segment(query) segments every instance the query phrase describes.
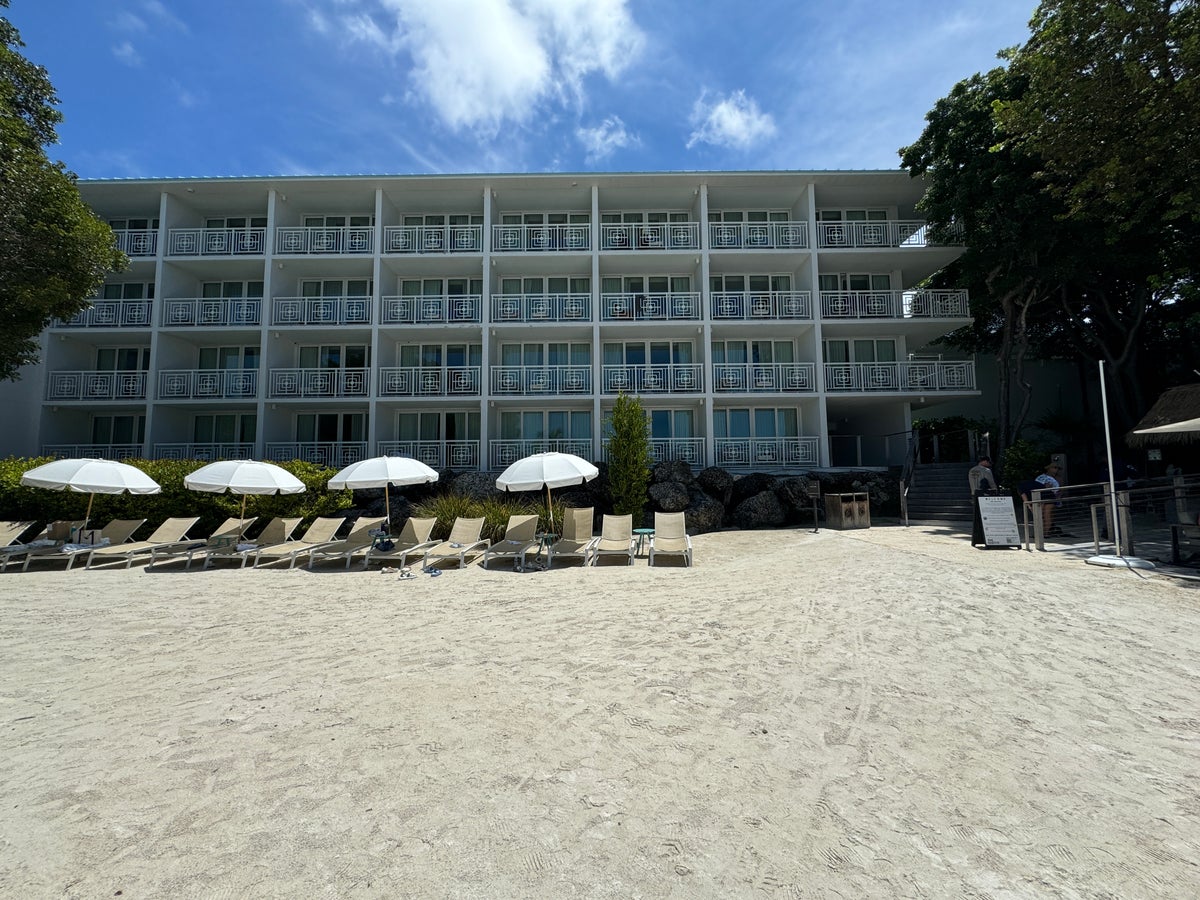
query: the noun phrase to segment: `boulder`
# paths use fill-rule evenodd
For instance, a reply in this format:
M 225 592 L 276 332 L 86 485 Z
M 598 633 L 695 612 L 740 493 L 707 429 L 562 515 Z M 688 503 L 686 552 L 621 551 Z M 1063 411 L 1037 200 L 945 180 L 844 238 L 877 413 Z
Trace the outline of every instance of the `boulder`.
M 703 489 L 705 493 L 714 498 L 722 504 L 727 504 L 731 497 L 731 493 L 734 480 L 731 474 L 722 468 L 713 466 L 706 468 L 699 473 L 696 479 L 697 484 Z
M 731 500 L 733 505 L 737 506 L 746 499 L 772 489 L 778 477 L 770 474 L 755 472 L 736 478 L 733 483 Z
M 648 493 L 655 509 L 665 512 L 675 512 L 684 511 L 688 507 L 690 500 L 689 492 L 684 485 L 673 481 L 663 481 L 650 485 Z
M 682 460 L 665 460 L 654 465 L 651 471 L 651 483 L 656 483 L 672 482 L 687 485 L 691 484 L 696 480 L 688 463 Z
M 692 535 L 720 531 L 725 513 L 725 508 L 721 503 L 702 491 L 694 490 L 691 494 L 690 502 L 685 511 L 686 528 L 688 533 Z
M 454 477 L 449 486 L 452 493 L 481 501 L 502 496 L 506 493 L 496 488 L 494 475 L 482 472 L 465 472 Z
M 733 512 L 733 521 L 739 528 L 746 529 L 770 528 L 784 525 L 787 520 L 786 512 L 777 495 L 772 490 L 765 490 L 760 493 L 746 499 L 737 505 Z

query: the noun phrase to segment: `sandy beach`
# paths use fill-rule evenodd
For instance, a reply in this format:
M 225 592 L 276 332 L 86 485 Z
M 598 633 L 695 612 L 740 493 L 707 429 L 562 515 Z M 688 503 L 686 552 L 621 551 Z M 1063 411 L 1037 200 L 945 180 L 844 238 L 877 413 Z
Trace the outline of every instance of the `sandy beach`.
M 447 897 L 458 898 L 1189 897 L 1200 891 L 1200 598 L 1197 582 L 1088 566 L 1071 554 L 972 549 L 963 535 L 896 526 L 857 531 L 730 532 L 696 537 L 694 569 L 609 566 L 528 573 L 471 568 L 403 581 L 375 570 L 45 571 L 0 575 L 0 783 L 0 897 Z

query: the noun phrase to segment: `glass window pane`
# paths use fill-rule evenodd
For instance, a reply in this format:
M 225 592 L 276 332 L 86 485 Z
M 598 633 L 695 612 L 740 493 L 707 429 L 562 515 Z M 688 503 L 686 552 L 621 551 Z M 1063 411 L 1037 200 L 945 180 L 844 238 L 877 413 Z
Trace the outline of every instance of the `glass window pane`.
M 193 421 L 193 441 L 197 443 L 208 443 L 212 442 L 213 427 L 213 417 L 210 415 L 196 415 Z
M 526 440 L 539 440 L 545 438 L 544 429 L 544 420 L 542 412 L 526 412 L 522 414 L 522 437 Z
M 219 348 L 211 347 L 203 347 L 199 349 L 198 360 L 198 368 L 202 370 L 214 370 L 218 368 L 219 352 Z
M 776 436 L 776 425 L 774 411 L 773 409 L 754 409 L 754 433 L 756 437 L 764 438 Z
M 694 410 L 673 410 L 673 436 L 677 438 L 689 438 L 694 436 Z
M 591 436 L 591 413 L 582 411 L 573 411 L 571 414 L 571 431 L 570 435 L 572 439 L 581 440 L 590 440 Z
M 713 414 L 714 430 L 714 436 L 717 438 L 724 438 L 728 436 L 728 427 L 727 414 L 725 410 L 715 410 Z
M 797 410 L 793 408 L 785 408 L 777 410 L 778 435 L 784 437 L 794 437 L 799 436 L 797 414 Z
M 367 347 L 364 345 L 345 347 L 345 352 L 346 368 L 363 369 L 368 366 L 367 355 Z
M 878 340 L 875 346 L 877 361 L 884 362 L 896 362 L 896 349 L 894 340 Z
M 875 361 L 875 342 L 872 340 L 855 340 L 853 343 L 854 361 L 860 363 Z
M 568 421 L 568 413 L 565 411 L 549 411 L 546 415 L 547 427 L 546 436 L 551 439 L 562 439 L 567 437 Z
M 239 440 L 244 443 L 252 443 L 256 441 L 256 414 L 242 414 L 240 422 L 240 433 Z
M 729 437 L 734 438 L 746 438 L 751 436 L 750 425 L 750 411 L 747 409 L 731 409 L 727 411 L 728 415 L 728 421 Z

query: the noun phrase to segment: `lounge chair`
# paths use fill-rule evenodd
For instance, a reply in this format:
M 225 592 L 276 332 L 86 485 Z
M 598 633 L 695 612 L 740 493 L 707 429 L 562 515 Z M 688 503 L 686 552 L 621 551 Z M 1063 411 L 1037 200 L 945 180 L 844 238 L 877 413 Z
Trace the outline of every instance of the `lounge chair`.
M 16 543 L 19 538 L 35 524 L 31 519 L 30 521 L 0 521 L 0 547 L 6 547 Z
M 409 518 L 405 523 L 400 533 L 394 541 L 392 549 L 381 549 L 377 542 L 367 549 L 364 555 L 363 569 L 366 569 L 372 560 L 384 561 L 397 558 L 400 566 L 404 566 L 408 557 L 435 545 L 439 542 L 429 539 L 437 518 Z
M 86 568 L 90 568 L 94 565 L 123 560 L 126 568 L 130 568 L 135 558 L 148 554 L 154 549 L 178 544 L 186 541 L 187 533 L 199 520 L 199 516 L 188 518 L 168 518 L 145 540 L 94 548 L 88 556 Z
M 547 569 L 552 568 L 555 559 L 559 557 L 579 557 L 586 565 L 593 546 L 598 539 L 593 536 L 594 520 L 594 508 L 568 508 L 564 512 L 562 537 L 557 541 L 547 546 L 547 554 L 546 565 Z
M 0 572 L 6 571 L 9 565 L 23 560 L 27 565 L 29 555 L 42 555 L 60 550 L 67 540 L 85 524 L 83 520 L 56 520 L 48 524 L 29 541 L 19 544 L 10 544 L 0 549 Z
M 460 568 L 464 567 L 466 555 L 484 550 L 490 545 L 490 541 L 480 537 L 485 522 L 485 518 L 475 518 L 469 519 L 460 517 L 455 520 L 448 539 L 427 549 L 423 557 L 423 569 L 429 569 L 431 565 L 452 558 L 456 559 Z
M 511 515 L 508 521 L 504 537 L 486 549 L 481 564 L 485 569 L 493 559 L 510 560 L 524 569 L 526 553 L 530 550 L 540 548 L 540 542 L 537 537 L 538 515 Z
M 205 554 L 209 548 L 229 547 L 236 544 L 239 538 L 252 523 L 256 521 L 257 517 L 252 517 L 245 519 L 229 518 L 224 522 L 206 539 L 186 540 L 173 544 L 161 546 L 151 550 L 147 570 L 161 562 L 167 563 L 185 559 L 185 568 L 190 568 L 193 558 L 199 554 Z
M 591 549 L 591 565 L 595 566 L 601 556 L 626 556 L 628 565 L 633 565 L 636 546 L 636 541 L 632 532 L 632 515 L 614 515 L 604 514 L 601 534 Z
M 253 541 L 237 542 L 231 545 L 211 547 L 206 547 L 203 568 L 213 567 L 216 561 L 222 559 L 239 559 L 243 569 L 251 555 L 261 546 L 273 546 L 288 541 L 292 533 L 302 521 L 302 517 L 287 518 L 277 517 L 270 521 Z
M 377 518 L 360 518 L 356 520 L 349 535 L 345 539 L 315 546 L 309 552 L 308 567 L 311 571 L 315 562 L 328 559 L 345 559 L 345 569 L 349 569 L 353 556 L 367 551 L 375 540 L 374 532 L 378 531 L 385 520 L 382 516 Z
M 64 570 L 71 570 L 77 557 L 89 557 L 96 547 L 90 543 L 65 543 L 60 546 L 26 554 L 22 571 L 28 571 L 30 563 L 36 560 L 54 561 L 66 559 L 67 564 Z M 146 520 L 123 520 L 113 519 L 97 533 L 88 531 L 104 546 L 118 546 L 128 541 L 134 533 Z
M 326 544 L 332 541 L 336 533 L 345 522 L 345 517 L 317 517 L 299 539 L 268 545 L 262 545 L 252 552 L 254 566 L 267 565 L 284 560 L 289 562 L 289 568 L 294 568 L 296 562 L 309 553 L 314 547 Z
M 684 512 L 667 513 L 655 512 L 655 531 L 650 539 L 648 565 L 654 565 L 656 555 L 680 556 L 689 568 L 692 564 L 692 543 L 686 532 L 686 521 Z

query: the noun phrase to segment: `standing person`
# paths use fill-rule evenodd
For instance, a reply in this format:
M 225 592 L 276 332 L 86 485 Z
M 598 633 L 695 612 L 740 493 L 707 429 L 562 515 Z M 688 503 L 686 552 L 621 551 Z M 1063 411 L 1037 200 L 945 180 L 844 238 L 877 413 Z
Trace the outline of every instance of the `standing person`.
M 970 469 L 968 474 L 970 489 L 972 497 L 985 490 L 994 490 L 998 488 L 992 466 L 991 457 L 981 456 L 975 466 Z
M 1058 498 L 1061 485 L 1058 479 L 1060 468 L 1057 464 L 1051 463 L 1046 466 L 1042 475 L 1037 476 L 1035 481 L 1043 489 L 1051 490 L 1055 499 L 1053 503 L 1044 501 L 1042 505 L 1043 512 L 1044 534 L 1062 534 L 1061 528 L 1051 527 L 1055 508 L 1062 505 Z

